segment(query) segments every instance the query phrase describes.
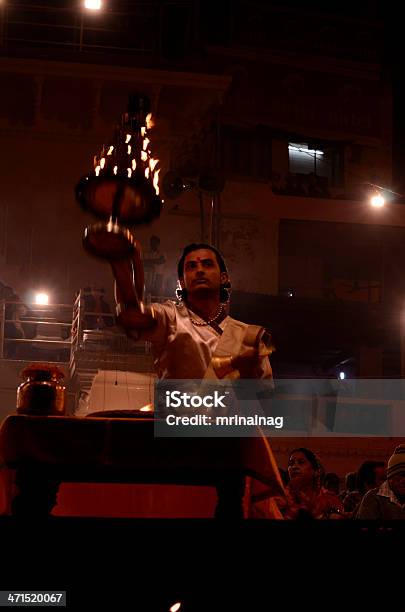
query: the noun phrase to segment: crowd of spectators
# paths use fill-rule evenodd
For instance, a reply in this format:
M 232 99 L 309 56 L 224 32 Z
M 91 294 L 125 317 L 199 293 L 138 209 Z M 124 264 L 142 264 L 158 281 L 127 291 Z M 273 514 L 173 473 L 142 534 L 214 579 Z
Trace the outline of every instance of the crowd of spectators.
M 290 452 L 287 472 L 282 471 L 282 477 L 285 484 L 285 496 L 275 498 L 284 518 L 289 519 L 345 519 L 378 520 L 383 521 L 397 519 L 405 519 L 405 443 L 396 447 L 387 464 L 383 461 L 364 461 L 357 471 L 346 474 L 343 487 L 341 489 L 339 476 L 331 472 L 326 474 L 318 457 L 309 448 L 296 448 Z

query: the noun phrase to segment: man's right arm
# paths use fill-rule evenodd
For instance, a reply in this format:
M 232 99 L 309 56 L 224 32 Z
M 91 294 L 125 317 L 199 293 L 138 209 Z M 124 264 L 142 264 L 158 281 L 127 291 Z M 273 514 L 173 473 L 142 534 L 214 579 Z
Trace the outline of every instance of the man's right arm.
M 139 330 L 153 328 L 156 323 L 153 308 L 146 306 L 143 301 L 144 293 L 144 272 L 141 257 L 141 249 L 140 245 L 137 241 L 132 256 L 124 259 L 110 260 L 110 263 L 115 280 L 115 297 L 117 312 L 117 322 L 126 329 Z
M 142 340 L 149 341 L 155 344 L 164 344 L 170 329 L 175 325 L 175 309 L 173 303 L 145 305 L 143 301 L 144 283 L 143 267 L 140 254 L 140 247 L 139 242 L 132 258 L 110 261 L 115 280 L 115 295 L 117 315 L 117 323 L 124 328 L 128 336 L 136 340 Z

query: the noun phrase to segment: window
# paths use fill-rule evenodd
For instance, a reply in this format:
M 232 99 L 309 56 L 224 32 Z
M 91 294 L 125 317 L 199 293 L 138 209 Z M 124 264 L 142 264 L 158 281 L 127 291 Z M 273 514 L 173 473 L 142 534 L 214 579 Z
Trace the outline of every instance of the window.
M 289 168 L 290 173 L 304 175 L 314 174 L 319 177 L 327 179 L 329 185 L 337 186 L 341 186 L 343 178 L 342 150 L 338 147 L 315 145 L 307 143 L 288 142 Z

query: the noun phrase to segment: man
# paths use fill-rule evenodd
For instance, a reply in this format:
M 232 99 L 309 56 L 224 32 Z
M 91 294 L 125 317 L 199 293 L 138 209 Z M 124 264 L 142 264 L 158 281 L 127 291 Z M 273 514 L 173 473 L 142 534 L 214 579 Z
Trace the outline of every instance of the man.
M 379 487 L 371 490 L 367 492 L 362 501 L 356 516 L 357 519 L 375 519 L 382 520 L 405 519 L 405 444 L 400 444 L 395 450 L 388 463 L 387 474 L 387 480 Z
M 152 342 L 155 360 L 155 368 L 160 378 L 177 379 L 267 378 L 272 380 L 272 372 L 268 357 L 271 351 L 270 338 L 263 328 L 236 321 L 228 316 L 230 281 L 225 262 L 220 252 L 212 246 L 204 243 L 194 243 L 185 247 L 178 264 L 179 304 L 170 301 L 145 307 L 142 301 L 143 280 L 140 250 L 136 249 L 131 263 L 123 261 L 111 262 L 116 281 L 117 319 L 131 337 Z M 257 498 L 267 505 L 261 516 L 277 517 L 281 516 L 271 499 L 274 494 L 283 494 L 284 489 L 268 442 L 261 442 L 255 452 L 263 452 L 262 464 L 273 486 L 262 485 Z M 245 488 L 244 478 L 239 473 L 217 484 L 218 498 L 216 516 L 242 516 L 242 498 Z M 249 487 L 252 500 L 259 485 L 254 481 Z
M 84 320 L 85 329 L 96 329 L 100 330 L 114 325 L 114 321 L 111 313 L 111 309 L 104 297 L 105 292 L 104 288 L 89 286 L 90 287 L 85 287 L 82 293 L 83 298 L 85 315 Z
M 180 305 L 170 301 L 163 304 L 154 304 L 148 308 L 134 302 L 123 305 L 118 303 L 118 320 L 132 338 L 152 341 L 156 368 L 159 378 L 184 379 L 223 378 L 229 376 L 247 378 L 273 378 L 268 356 L 272 349 L 266 347 L 269 343 L 269 336 L 264 329 L 237 321 L 227 315 L 230 283 L 225 261 L 219 251 L 212 246 L 204 243 L 186 245 L 178 265 L 178 272 Z M 118 302 L 123 294 L 130 295 L 123 275 L 118 272 L 116 263 L 113 269 L 116 277 Z
M 345 495 L 342 499 L 346 511 L 352 513 L 352 518 L 355 518 L 361 502 L 366 493 L 370 490 L 380 487 L 386 479 L 386 463 L 382 461 L 373 461 L 369 460 L 362 463 L 357 473 L 355 473 L 355 486 L 352 491 L 347 491 Z

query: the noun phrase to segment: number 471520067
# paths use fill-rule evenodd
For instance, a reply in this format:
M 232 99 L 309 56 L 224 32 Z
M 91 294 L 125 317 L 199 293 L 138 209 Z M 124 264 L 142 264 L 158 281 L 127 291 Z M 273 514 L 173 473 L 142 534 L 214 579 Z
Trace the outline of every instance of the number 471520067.
M 10 592 L 8 596 L 8 602 L 13 604 L 26 603 L 59 603 L 63 595 L 62 593 L 53 593 L 49 592 L 41 593 L 14 593 Z

